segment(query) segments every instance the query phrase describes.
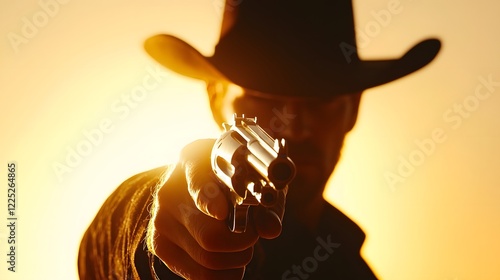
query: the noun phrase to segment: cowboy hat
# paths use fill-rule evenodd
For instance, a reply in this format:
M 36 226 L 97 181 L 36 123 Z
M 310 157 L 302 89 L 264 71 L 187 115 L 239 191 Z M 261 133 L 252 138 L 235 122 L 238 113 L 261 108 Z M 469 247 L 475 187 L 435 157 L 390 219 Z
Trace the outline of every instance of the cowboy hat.
M 400 58 L 381 60 L 362 60 L 357 56 L 352 3 L 351 0 L 317 0 L 313 1 L 285 0 L 249 0 L 231 1 L 227 0 L 222 21 L 221 36 L 212 56 L 206 57 L 186 42 L 174 36 L 161 34 L 147 39 L 144 45 L 146 51 L 162 65 L 182 75 L 207 81 L 216 80 L 228 81 L 245 88 L 272 94 L 299 96 L 327 96 L 357 92 L 389 82 L 409 74 L 421 68 L 434 59 L 440 48 L 440 41 L 436 39 L 427 39 L 417 44 Z

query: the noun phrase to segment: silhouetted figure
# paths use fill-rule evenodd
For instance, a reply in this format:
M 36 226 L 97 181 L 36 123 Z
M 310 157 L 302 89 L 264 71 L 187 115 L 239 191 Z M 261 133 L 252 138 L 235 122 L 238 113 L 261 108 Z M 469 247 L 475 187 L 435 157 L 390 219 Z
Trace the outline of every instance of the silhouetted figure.
M 412 73 L 429 63 L 440 50 L 440 42 L 435 39 L 423 40 L 399 59 L 363 61 L 359 59 L 356 49 L 352 4 L 350 0 L 326 1 L 243 0 L 237 3 L 229 0 L 224 11 L 220 39 L 212 57 L 205 57 L 181 39 L 168 35 L 158 35 L 146 40 L 145 50 L 162 65 L 183 75 L 206 81 L 213 118 L 218 124 L 231 120 L 233 113 L 257 116 L 259 124 L 274 138 L 286 138 L 290 157 L 296 164 L 297 176 L 287 188 L 286 204 L 283 196 L 273 209 L 253 207 L 249 227 L 245 233 L 231 233 L 226 224 L 228 213 L 227 198 L 213 187 L 218 183 L 211 172 L 210 156 L 214 140 L 200 140 L 185 146 L 177 164 L 148 171 L 128 179 L 105 202 L 82 240 L 79 258 L 79 272 L 82 279 L 154 279 L 152 272 L 162 279 L 175 279 L 181 276 L 192 279 L 256 279 L 375 279 L 375 275 L 359 254 L 366 235 L 353 221 L 323 199 L 324 188 L 338 161 L 345 135 L 355 126 L 362 90 L 383 84 Z

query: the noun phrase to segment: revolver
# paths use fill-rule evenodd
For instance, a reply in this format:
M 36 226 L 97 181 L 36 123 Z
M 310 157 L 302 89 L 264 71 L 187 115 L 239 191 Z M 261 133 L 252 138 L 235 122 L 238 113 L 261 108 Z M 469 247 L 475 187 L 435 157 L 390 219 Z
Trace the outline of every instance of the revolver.
M 285 140 L 274 139 L 257 124 L 257 118 L 246 118 L 243 114 L 240 118 L 234 113 L 232 124 L 223 123 L 224 131 L 214 144 L 211 155 L 211 165 L 214 174 L 221 184 L 229 200 L 229 206 L 228 227 L 232 232 L 241 233 L 246 230 L 248 217 L 249 207 L 259 205 L 270 208 L 276 204 L 279 192 L 289 184 L 295 176 L 296 170 L 294 163 L 288 156 L 287 148 Z

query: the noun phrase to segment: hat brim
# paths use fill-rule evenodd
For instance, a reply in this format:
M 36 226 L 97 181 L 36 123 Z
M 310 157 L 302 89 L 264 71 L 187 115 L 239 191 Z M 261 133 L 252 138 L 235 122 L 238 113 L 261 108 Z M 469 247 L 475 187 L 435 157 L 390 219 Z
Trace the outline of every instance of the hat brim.
M 149 38 L 144 42 L 144 47 L 147 53 L 158 62 L 165 67 L 181 75 L 197 79 L 209 81 L 210 80 L 228 80 L 209 60 L 193 47 L 184 41 L 176 37 L 169 35 L 160 34 Z
M 420 69 L 429 63 L 435 58 L 441 47 L 439 39 L 430 38 L 422 41 L 414 46 L 400 58 L 384 60 L 363 60 L 347 65 L 343 71 L 344 78 L 339 81 L 325 79 L 307 83 L 309 90 L 319 90 L 330 95 L 359 92 L 363 90 L 387 83 L 407 75 Z M 162 65 L 173 71 L 185 76 L 206 81 L 219 80 L 230 82 L 243 87 L 273 94 L 287 94 L 287 88 L 295 90 L 300 87 L 291 87 L 289 81 L 280 88 L 279 84 L 272 88 L 260 87 L 257 83 L 255 85 L 229 78 L 232 73 L 225 73 L 211 61 L 210 57 L 206 57 L 188 43 L 172 35 L 160 34 L 147 39 L 144 44 L 144 48 L 149 55 Z M 224 69 L 232 68 L 225 65 Z

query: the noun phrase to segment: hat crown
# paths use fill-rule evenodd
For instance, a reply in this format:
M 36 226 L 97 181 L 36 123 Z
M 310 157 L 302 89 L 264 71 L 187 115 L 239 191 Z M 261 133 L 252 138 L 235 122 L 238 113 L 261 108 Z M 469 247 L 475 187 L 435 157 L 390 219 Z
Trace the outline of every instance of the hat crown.
M 310 45 L 318 47 L 323 47 L 332 52 L 337 50 L 340 42 L 344 42 L 355 46 L 355 38 L 353 12 L 351 0 L 333 0 L 327 1 L 323 0 L 301 1 L 293 0 L 289 1 L 283 0 L 246 0 L 241 2 L 237 15 L 233 32 L 241 36 L 253 35 L 258 42 L 263 43 L 262 39 L 270 39 L 273 44 L 284 44 L 286 48 L 292 47 L 296 45 Z M 295 43 L 291 47 L 290 43 Z
M 437 54 L 441 45 L 438 39 L 427 39 L 417 44 L 403 56 L 395 59 L 373 60 L 360 60 L 357 54 L 352 2 L 348 0 L 262 0 L 227 0 L 223 18 L 220 39 L 211 58 L 204 56 L 183 40 L 170 35 L 158 35 L 146 40 L 145 49 L 162 64 L 179 73 L 196 79 L 229 81 L 245 88 L 278 95 L 309 96 L 329 96 L 357 92 L 389 82 L 409 74 L 428 64 Z
M 235 6 L 231 6 L 227 2 L 223 22 L 231 16 L 232 25 L 229 30 L 225 31 L 215 49 L 212 61 L 218 68 L 233 67 L 225 69 L 230 72 L 228 77 L 239 81 L 254 79 L 258 79 L 260 84 L 265 81 L 264 76 L 275 76 L 274 79 L 280 79 L 275 74 L 282 73 L 289 77 L 299 77 L 316 79 L 326 75 L 331 75 L 330 71 L 324 71 L 324 69 L 335 69 L 341 74 L 343 65 L 358 61 L 357 53 L 350 53 L 348 59 L 340 48 L 341 43 L 348 44 L 354 51 L 356 48 L 352 4 L 350 0 L 327 1 L 323 0 L 310 1 L 260 0 L 246 0 Z M 234 69 L 235 62 L 239 69 Z M 270 81 L 270 86 L 276 81 Z M 283 73 L 285 68 L 287 73 Z

